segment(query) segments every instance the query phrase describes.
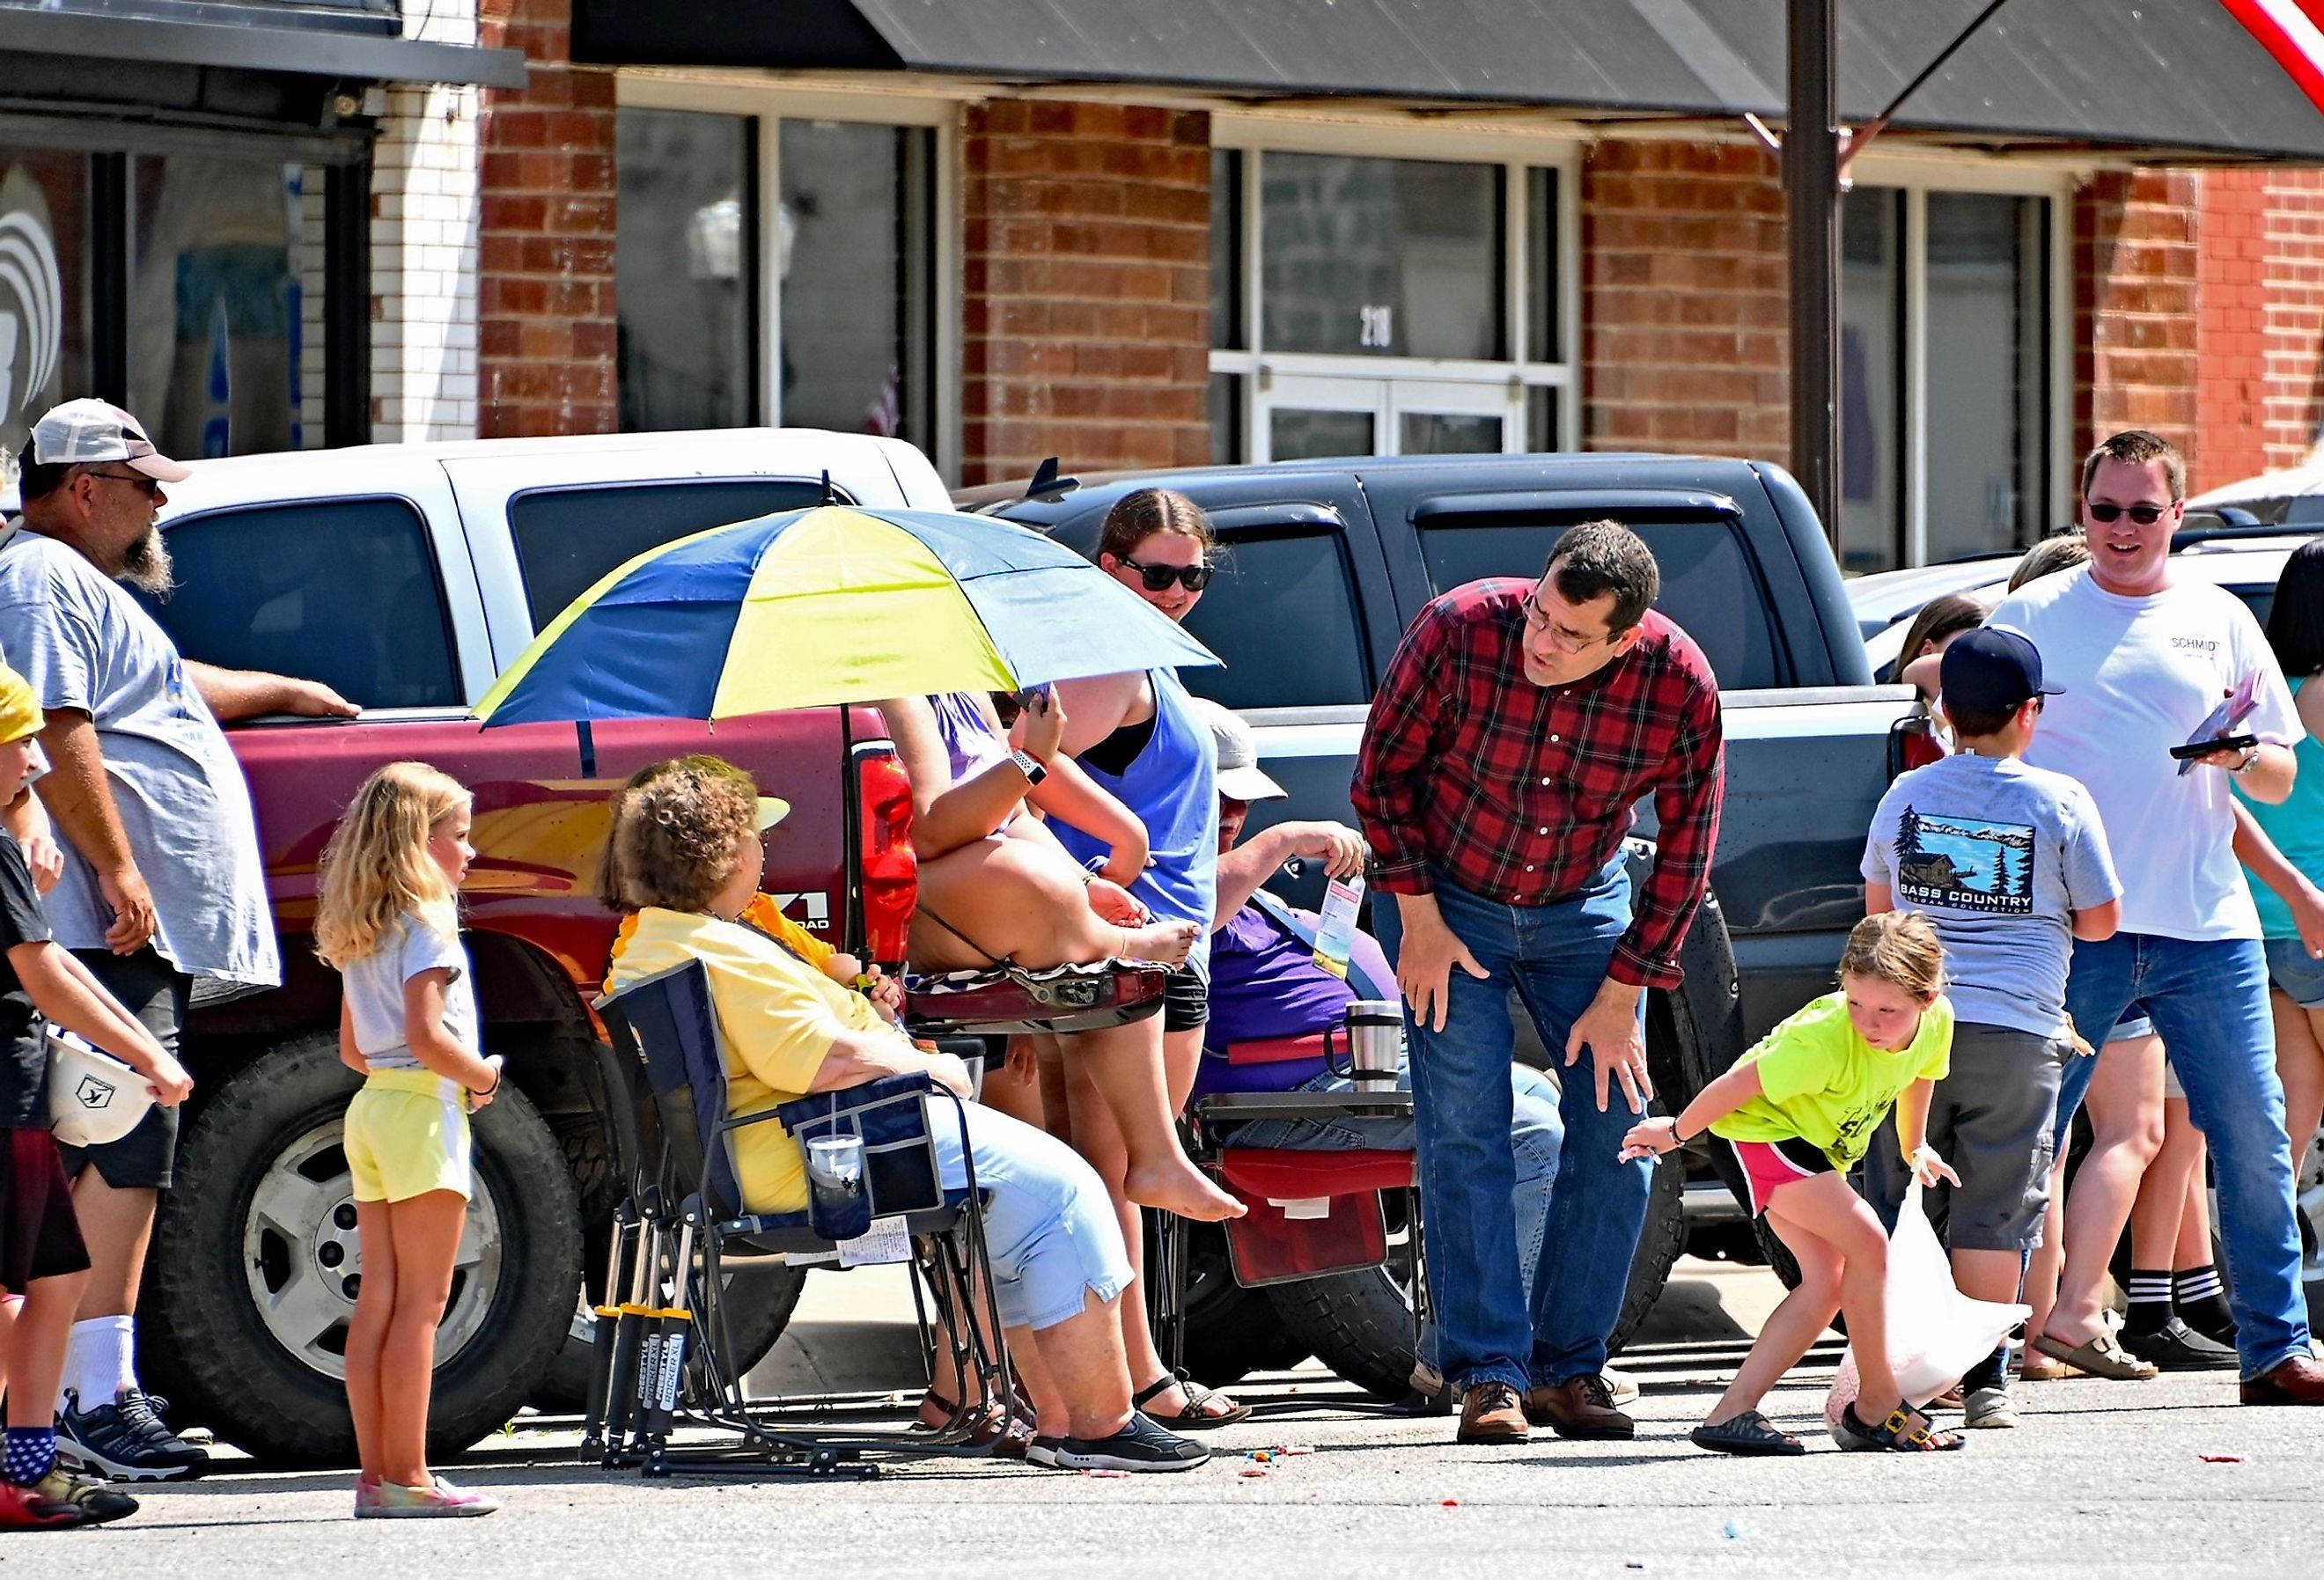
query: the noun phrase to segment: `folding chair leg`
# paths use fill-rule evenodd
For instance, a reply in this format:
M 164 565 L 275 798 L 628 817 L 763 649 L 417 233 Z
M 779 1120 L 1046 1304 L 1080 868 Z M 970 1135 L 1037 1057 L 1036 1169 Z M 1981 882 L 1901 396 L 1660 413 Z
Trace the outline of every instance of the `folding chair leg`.
M 603 1457 L 606 1441 L 604 1429 L 611 1396 L 624 1258 L 632 1226 L 625 1215 L 617 1217 L 611 1228 L 607 1267 L 602 1289 L 601 1303 L 594 1308 L 590 1378 L 586 1400 L 583 1435 L 577 1455 L 585 1463 Z
M 628 1435 L 638 1400 L 646 1317 L 655 1306 L 649 1300 L 660 1254 L 661 1230 L 659 1223 L 649 1219 L 641 1228 L 637 1260 L 632 1263 L 629 1296 L 617 1308 L 605 1425 L 605 1468 L 629 1462 Z
M 1167 1211 L 1161 1216 L 1157 1243 L 1155 1268 L 1151 1270 L 1156 1298 L 1156 1337 L 1165 1366 L 1174 1371 L 1183 1367 L 1185 1335 L 1185 1307 L 1189 1233 L 1185 1219 Z
M 654 1357 L 654 1364 L 641 1379 L 642 1404 L 640 1430 L 643 1452 L 643 1474 L 650 1478 L 667 1475 L 667 1448 L 683 1384 L 688 1338 L 694 1313 L 684 1306 L 694 1252 L 696 1225 L 689 1220 L 680 1227 L 670 1306 L 658 1307 L 650 1315 L 646 1353 Z

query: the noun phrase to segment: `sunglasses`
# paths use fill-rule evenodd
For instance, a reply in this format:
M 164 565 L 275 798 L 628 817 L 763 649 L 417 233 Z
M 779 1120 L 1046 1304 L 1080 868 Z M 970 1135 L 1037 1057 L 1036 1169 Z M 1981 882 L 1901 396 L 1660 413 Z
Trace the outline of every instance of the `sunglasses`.
M 161 485 L 157 481 L 142 474 L 133 473 L 126 474 L 114 472 L 91 470 L 88 475 L 96 477 L 131 484 L 150 498 L 157 493 Z
M 1165 591 L 1175 581 L 1182 584 L 1188 592 L 1201 593 L 1213 578 L 1214 568 L 1207 563 L 1181 567 L 1137 562 L 1122 557 L 1117 557 L 1117 564 L 1139 573 L 1144 589 L 1153 592 Z
M 2126 513 L 2138 525 L 2153 525 L 2166 513 L 2167 507 L 2146 504 L 2125 506 L 2109 503 L 2104 504 L 2085 501 L 2084 508 L 2090 518 L 2099 523 L 2111 523 Z

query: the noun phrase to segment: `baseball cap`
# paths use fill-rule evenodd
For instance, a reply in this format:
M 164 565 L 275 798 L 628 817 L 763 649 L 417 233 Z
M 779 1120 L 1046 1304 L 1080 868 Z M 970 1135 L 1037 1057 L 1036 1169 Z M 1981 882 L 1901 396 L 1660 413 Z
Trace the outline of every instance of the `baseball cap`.
M 1217 765 L 1216 791 L 1223 797 L 1242 802 L 1286 798 L 1287 792 L 1257 766 L 1258 755 L 1255 740 L 1248 725 L 1234 712 L 1205 698 L 1192 698 L 1193 707 L 1209 726 L 1215 747 Z
M 2061 694 L 2062 688 L 2045 687 L 2041 656 L 2034 642 L 2021 633 L 1999 627 L 1983 627 L 1962 633 L 1946 647 L 1941 664 L 1940 696 L 1949 712 L 1997 713 L 2015 709 L 2034 697 Z
M 44 414 L 32 428 L 31 448 L 34 463 L 47 465 L 88 465 L 119 462 L 161 483 L 180 483 L 191 476 L 191 467 L 160 454 L 133 414 L 100 399 L 80 398 L 60 404 Z
M 778 797 L 756 797 L 755 829 L 763 834 L 787 818 L 791 809 L 790 804 Z
M 28 682 L 20 673 L 0 662 L 0 744 L 11 743 L 37 735 L 45 727 L 44 716 Z

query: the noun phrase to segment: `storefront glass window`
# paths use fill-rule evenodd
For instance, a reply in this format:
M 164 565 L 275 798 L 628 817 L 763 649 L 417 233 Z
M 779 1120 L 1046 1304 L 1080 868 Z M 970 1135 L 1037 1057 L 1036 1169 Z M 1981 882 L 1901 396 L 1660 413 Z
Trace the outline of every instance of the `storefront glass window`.
M 89 154 L 0 145 L 0 445 L 12 458 L 22 451 L 32 423 L 51 404 L 93 392 L 89 315 L 90 235 L 88 223 Z
M 618 202 L 616 259 L 620 420 L 625 431 L 741 426 L 756 420 L 752 372 L 757 270 L 753 185 L 755 120 L 734 115 L 624 106 L 617 117 Z
M 134 161 L 129 403 L 164 452 L 189 458 L 300 448 L 321 439 L 307 429 L 311 385 L 317 379 L 305 344 L 323 286 L 320 177 L 296 164 L 173 155 Z
M 1904 194 L 1891 188 L 1858 188 L 1846 194 L 1841 205 L 1840 448 L 1839 461 L 1841 560 L 1848 571 L 1875 571 L 1896 565 L 1902 543 L 1903 438 L 1900 424 L 1904 341 L 1903 255 Z
M 923 129 L 863 124 L 785 120 L 780 126 L 781 410 L 784 423 L 902 437 L 926 446 L 930 435 L 927 378 L 918 360 L 929 343 L 932 133 Z
M 1995 194 L 1931 193 L 1927 200 L 1927 284 L 1931 330 L 1927 356 L 1928 430 L 1933 439 L 1929 459 L 1926 559 L 1932 561 L 2014 548 L 2039 532 L 2027 527 L 2040 513 L 2044 425 L 2041 395 L 2043 376 L 2041 200 Z
M 1260 181 L 1263 345 L 1270 351 L 1486 360 L 1505 356 L 1500 171 L 1489 165 L 1271 152 L 1263 161 Z

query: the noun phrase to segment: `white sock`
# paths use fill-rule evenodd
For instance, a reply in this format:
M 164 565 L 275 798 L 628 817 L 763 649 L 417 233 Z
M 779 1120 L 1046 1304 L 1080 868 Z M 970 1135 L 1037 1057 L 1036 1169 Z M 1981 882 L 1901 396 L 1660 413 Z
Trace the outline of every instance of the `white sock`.
M 77 1394 L 79 1408 L 86 1410 L 111 1404 L 124 1392 L 138 1386 L 134 1369 L 134 1318 L 124 1315 L 90 1319 L 75 1323 L 69 1331 L 58 1407 L 60 1413 Z

